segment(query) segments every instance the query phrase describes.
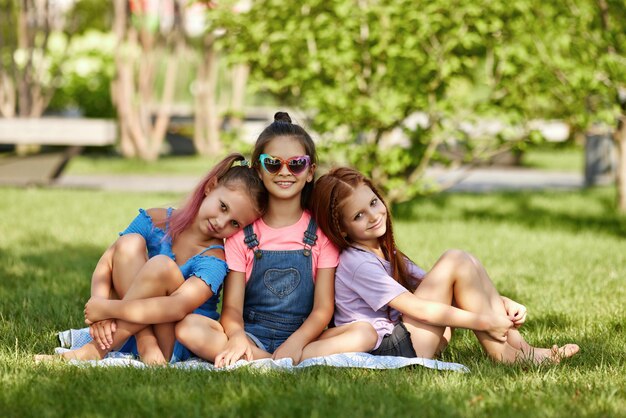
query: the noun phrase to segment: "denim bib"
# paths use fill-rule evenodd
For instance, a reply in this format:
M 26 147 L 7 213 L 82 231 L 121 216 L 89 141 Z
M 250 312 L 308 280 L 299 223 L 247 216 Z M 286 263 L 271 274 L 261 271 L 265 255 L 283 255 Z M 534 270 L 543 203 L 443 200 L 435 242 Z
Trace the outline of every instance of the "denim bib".
M 254 260 L 250 278 L 246 285 L 243 317 L 245 331 L 258 339 L 265 346 L 261 348 L 272 354 L 293 332 L 299 328 L 309 315 L 313 307 L 314 289 L 311 248 L 315 245 L 317 238 L 316 231 L 318 227 L 312 218 L 303 236 L 303 248 L 298 250 L 272 251 L 260 249 L 257 237 L 251 225 L 246 226 L 244 241 L 248 247 L 254 251 Z

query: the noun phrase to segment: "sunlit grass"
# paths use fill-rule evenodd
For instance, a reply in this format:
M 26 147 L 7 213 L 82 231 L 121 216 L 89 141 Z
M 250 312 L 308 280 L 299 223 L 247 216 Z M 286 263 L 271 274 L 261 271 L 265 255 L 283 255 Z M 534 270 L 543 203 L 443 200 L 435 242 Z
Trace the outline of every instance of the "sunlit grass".
M 613 189 L 601 189 L 575 192 L 513 193 L 482 195 L 449 194 L 418 200 L 395 209 L 398 244 L 413 260 L 428 269 L 447 248 L 461 248 L 472 252 L 482 261 L 501 291 L 529 307 L 528 322 L 522 329 L 531 343 L 544 346 L 574 341 L 581 345 L 581 354 L 557 366 L 505 366 L 492 363 L 481 352 L 470 331 L 458 331 L 442 360 L 461 362 L 472 369 L 468 375 L 417 368 L 384 371 L 346 370 L 317 367 L 293 373 L 241 370 L 219 373 L 170 369 L 86 369 L 63 364 L 35 365 L 30 358 L 34 353 L 50 353 L 57 344 L 55 333 L 63 329 L 81 327 L 83 302 L 88 298 L 91 272 L 101 253 L 135 215 L 138 208 L 175 204 L 182 196 L 170 194 L 0 188 L 0 402 L 1 416 L 245 416 L 262 417 L 481 416 L 523 417 L 536 416 L 626 416 L 626 367 L 624 357 L 625 330 L 626 218 L 613 213 Z

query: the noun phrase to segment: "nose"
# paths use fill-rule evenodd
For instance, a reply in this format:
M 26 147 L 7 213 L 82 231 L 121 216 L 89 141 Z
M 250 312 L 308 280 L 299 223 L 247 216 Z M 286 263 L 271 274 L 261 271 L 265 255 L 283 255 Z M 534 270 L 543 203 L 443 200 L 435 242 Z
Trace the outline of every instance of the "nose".
M 280 175 L 287 176 L 285 175 L 290 175 L 291 173 L 287 167 L 287 164 L 285 163 L 281 163 L 281 167 L 278 173 Z

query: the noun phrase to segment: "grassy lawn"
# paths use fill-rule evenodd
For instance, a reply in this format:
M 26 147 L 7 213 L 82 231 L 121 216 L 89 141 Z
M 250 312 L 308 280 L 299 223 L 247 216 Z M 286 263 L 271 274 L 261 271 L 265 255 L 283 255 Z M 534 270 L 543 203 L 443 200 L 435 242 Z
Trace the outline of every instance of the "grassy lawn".
M 543 148 L 531 148 L 525 151 L 522 160 L 523 167 L 533 168 L 551 171 L 562 171 L 584 173 L 584 151 L 582 147 L 558 148 L 551 148 L 545 147 Z
M 626 416 L 626 368 L 624 350 L 626 317 L 624 283 L 626 275 L 626 218 L 614 215 L 612 189 L 556 193 L 516 193 L 481 195 L 447 194 L 402 205 L 396 212 L 397 240 L 410 257 L 428 269 L 447 248 L 463 248 L 481 258 L 501 292 L 527 305 L 530 315 L 522 330 L 531 343 L 543 346 L 576 342 L 581 345 L 581 354 L 558 365 L 497 365 L 485 358 L 470 332 L 458 331 L 442 360 L 464 363 L 472 373 L 439 372 L 421 368 L 384 371 L 345 370 L 316 367 L 294 373 L 241 370 L 219 373 L 158 368 L 145 370 L 114 368 L 81 368 L 63 364 L 37 365 L 30 360 L 33 353 L 50 353 L 57 344 L 56 331 L 80 327 L 83 305 L 88 296 L 91 271 L 103 251 L 135 215 L 137 208 L 175 204 L 181 196 L 169 194 L 122 193 L 67 190 L 1 188 L 0 215 L 0 416 L 26 416 L 231 416 L 292 417 L 453 416 L 500 417 Z
M 64 172 L 67 175 L 116 174 L 162 175 L 166 172 L 168 176 L 175 175 L 188 175 L 200 177 L 208 172 L 218 159 L 212 159 L 207 157 L 197 156 L 165 156 L 154 162 L 149 162 L 136 159 L 126 159 L 119 156 L 91 154 L 77 156 L 72 159 Z
M 119 156 L 104 154 L 100 155 L 91 153 L 78 156 L 73 158 L 64 172 L 68 175 L 115 174 L 162 175 L 166 173 L 173 176 L 180 175 L 203 176 L 208 170 L 219 158 L 211 158 L 199 156 L 164 156 L 154 162 L 148 162 L 137 159 L 126 159 Z M 584 160 L 583 149 L 579 147 L 563 148 L 545 148 L 530 148 L 523 153 L 522 162 L 523 167 L 552 171 L 562 171 L 584 173 Z M 246 149 L 243 155 L 249 155 L 250 150 Z

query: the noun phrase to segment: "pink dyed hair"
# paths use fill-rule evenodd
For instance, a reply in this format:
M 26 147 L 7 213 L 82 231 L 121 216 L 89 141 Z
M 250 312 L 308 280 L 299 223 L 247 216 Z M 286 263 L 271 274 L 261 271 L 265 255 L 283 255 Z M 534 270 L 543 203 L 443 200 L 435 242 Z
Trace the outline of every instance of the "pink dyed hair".
M 248 192 L 259 216 L 263 213 L 267 205 L 267 194 L 262 182 L 256 171 L 246 166 L 233 166 L 233 162 L 246 160 L 244 156 L 238 153 L 232 153 L 219 162 L 213 168 L 198 184 L 187 198 L 185 204 L 175 211 L 169 219 L 168 235 L 173 239 L 192 224 L 207 193 L 219 186 L 223 186 L 233 190 L 240 188 Z M 164 227 L 167 220 L 163 219 L 157 226 Z

